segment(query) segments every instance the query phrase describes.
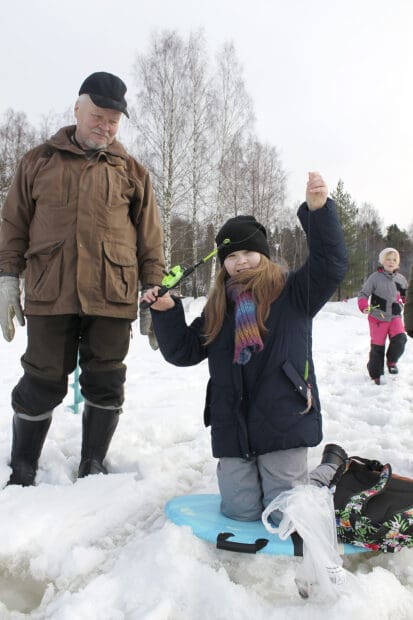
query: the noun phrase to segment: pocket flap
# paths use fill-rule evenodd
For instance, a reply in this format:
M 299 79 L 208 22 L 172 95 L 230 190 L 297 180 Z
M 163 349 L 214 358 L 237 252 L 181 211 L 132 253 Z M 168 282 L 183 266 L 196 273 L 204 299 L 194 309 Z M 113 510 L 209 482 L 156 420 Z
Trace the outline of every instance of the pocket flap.
M 124 266 L 134 266 L 137 264 L 136 249 L 113 242 L 103 241 L 103 245 L 105 256 L 113 263 L 117 265 Z
M 50 243 L 50 241 L 31 245 L 24 255 L 26 259 L 36 255 L 51 255 L 59 248 L 64 244 L 64 240 L 59 242 Z
M 307 384 L 302 376 L 298 372 L 293 365 L 288 359 L 282 366 L 282 370 L 283 370 L 285 374 L 292 383 L 303 398 L 307 401 Z
M 211 423 L 210 419 L 211 417 L 210 409 L 211 403 L 211 398 L 212 384 L 211 379 L 209 379 L 207 384 L 205 401 L 204 412 L 204 423 L 205 427 L 209 427 Z

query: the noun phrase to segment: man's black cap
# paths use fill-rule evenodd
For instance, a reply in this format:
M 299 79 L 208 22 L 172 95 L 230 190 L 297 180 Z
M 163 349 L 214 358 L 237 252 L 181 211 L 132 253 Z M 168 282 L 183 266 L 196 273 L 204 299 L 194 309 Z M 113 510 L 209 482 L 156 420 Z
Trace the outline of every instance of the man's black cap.
M 126 101 L 124 97 L 127 89 L 123 81 L 118 77 L 110 73 L 104 72 L 95 72 L 86 78 L 82 84 L 79 91 L 79 95 L 84 94 L 88 94 L 95 105 L 99 107 L 113 109 L 121 112 L 129 118 Z

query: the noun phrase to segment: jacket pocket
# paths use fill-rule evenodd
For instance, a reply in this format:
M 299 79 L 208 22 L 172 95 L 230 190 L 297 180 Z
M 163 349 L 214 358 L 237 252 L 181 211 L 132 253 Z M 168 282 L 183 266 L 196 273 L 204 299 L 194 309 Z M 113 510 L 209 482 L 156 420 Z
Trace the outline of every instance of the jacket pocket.
M 136 248 L 127 247 L 114 242 L 103 241 L 104 266 L 105 276 L 105 297 L 110 302 L 130 304 L 136 302 L 137 298 L 137 284 L 138 276 L 136 252 Z
M 30 248 L 24 255 L 27 262 L 25 278 L 25 296 L 27 300 L 38 302 L 53 302 L 59 297 L 61 290 L 62 278 L 63 240 L 52 244 L 48 243 L 39 244 Z

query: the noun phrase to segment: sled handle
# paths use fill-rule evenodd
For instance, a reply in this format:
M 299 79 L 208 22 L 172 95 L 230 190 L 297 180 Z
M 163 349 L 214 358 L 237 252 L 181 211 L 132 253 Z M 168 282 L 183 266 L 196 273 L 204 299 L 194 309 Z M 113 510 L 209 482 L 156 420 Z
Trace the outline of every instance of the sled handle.
M 234 542 L 227 540 L 231 537 L 235 535 L 227 532 L 218 533 L 216 545 L 218 549 L 246 553 L 254 554 L 264 548 L 268 543 L 268 539 L 264 539 L 260 538 L 255 540 L 255 543 L 244 543 Z
M 294 556 L 298 557 L 302 557 L 303 555 L 303 540 L 299 534 L 295 531 L 293 532 L 292 532 L 290 536 L 293 544 L 294 550 Z

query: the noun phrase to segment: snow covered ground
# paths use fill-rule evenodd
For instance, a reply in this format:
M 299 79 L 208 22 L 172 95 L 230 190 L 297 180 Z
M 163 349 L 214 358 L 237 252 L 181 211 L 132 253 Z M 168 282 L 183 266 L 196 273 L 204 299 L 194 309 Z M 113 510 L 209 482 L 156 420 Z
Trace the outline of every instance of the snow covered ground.
M 111 475 L 76 480 L 81 438 L 81 417 L 66 408 L 73 400 L 73 391 L 57 410 L 41 457 L 37 488 L 8 487 L 0 492 L 0 619 L 119 620 L 229 620 L 307 619 L 400 620 L 413 618 L 413 549 L 396 554 L 346 556 L 344 563 L 357 579 L 353 593 L 330 603 L 300 599 L 293 583 L 296 559 L 262 555 L 252 556 L 216 550 L 214 546 L 193 537 L 187 528 L 180 528 L 165 519 L 164 505 L 173 495 L 216 491 L 215 462 L 210 453 L 209 432 L 203 427 L 202 414 L 207 373 L 206 363 L 189 369 L 177 369 L 167 364 L 139 333 L 136 325 L 128 359 L 127 399 L 108 459 Z M 367 320 L 357 309 L 355 301 L 329 303 L 314 321 L 314 354 L 324 416 L 324 442 L 341 443 L 349 453 L 390 462 L 396 472 L 413 477 L 413 344 L 410 340 L 397 377 L 387 375 L 382 386 L 372 384 L 365 369 L 369 344 Z M 10 391 L 20 374 L 19 358 L 25 348 L 25 330 L 19 327 L 13 343 L 0 342 L 0 484 L 3 488 L 11 472 L 8 466 L 11 432 Z M 203 301 L 187 302 L 189 320 L 199 313 Z M 317 465 L 323 445 L 309 451 L 309 467 Z

